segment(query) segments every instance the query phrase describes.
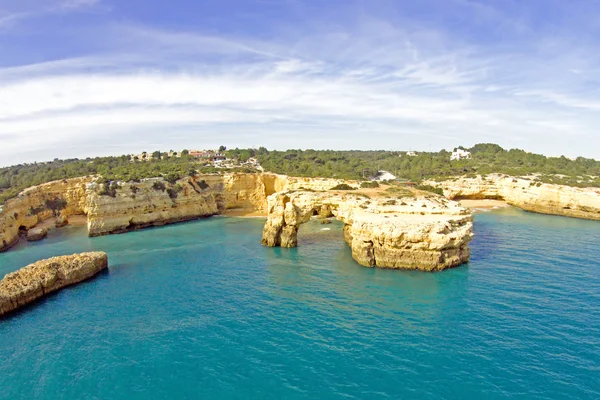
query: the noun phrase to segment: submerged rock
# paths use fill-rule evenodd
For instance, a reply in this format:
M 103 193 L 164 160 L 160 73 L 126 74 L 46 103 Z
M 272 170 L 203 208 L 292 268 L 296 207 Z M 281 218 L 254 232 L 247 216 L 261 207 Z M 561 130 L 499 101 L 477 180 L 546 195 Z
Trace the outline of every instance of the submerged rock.
M 0 283 L 0 316 L 19 308 L 61 288 L 75 284 L 90 278 L 108 267 L 108 258 L 105 252 L 91 252 L 66 256 L 54 257 L 31 264 L 15 272 L 7 274 Z

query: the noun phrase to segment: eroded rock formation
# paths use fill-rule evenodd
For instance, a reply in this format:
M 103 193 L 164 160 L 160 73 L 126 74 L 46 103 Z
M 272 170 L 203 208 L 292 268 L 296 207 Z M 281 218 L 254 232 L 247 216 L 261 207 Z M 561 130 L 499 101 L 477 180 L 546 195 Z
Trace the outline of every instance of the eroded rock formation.
M 221 213 L 219 200 L 214 190 L 202 190 L 191 180 L 185 183 L 180 183 L 178 188 L 174 189 L 167 188 L 165 182 L 160 179 L 153 179 L 138 183 L 121 183 L 114 196 L 104 195 L 97 189 L 97 184 L 93 182 L 87 185 L 87 200 L 85 209 L 88 219 L 88 236 L 96 236 L 113 233 L 120 233 L 152 226 L 157 226 L 199 218 Z
M 600 188 L 581 188 L 537 182 L 533 180 L 496 174 L 492 174 L 484 177 L 480 176 L 469 178 L 464 177 L 438 182 L 431 181 L 427 183 L 433 186 L 441 187 L 444 191 L 444 195 L 450 199 L 504 199 L 507 203 L 525 210 L 539 213 L 557 215 L 596 220 L 600 220 Z
M 313 189 L 330 188 L 338 184 L 341 180 L 301 178 L 290 178 L 282 175 L 270 174 L 240 174 L 202 175 L 191 178 L 183 178 L 174 185 L 170 185 L 159 178 L 145 180 L 139 183 L 119 183 L 119 187 L 114 196 L 103 195 L 95 182 L 87 184 L 87 197 L 85 209 L 88 219 L 88 231 L 90 236 L 124 232 L 151 226 L 156 226 L 214 215 L 222 214 L 231 209 L 265 212 L 268 196 L 278 191 L 303 187 Z
M 84 177 L 52 182 L 29 188 L 25 190 L 15 198 L 8 200 L 4 205 L 0 214 L 0 251 L 4 251 L 18 242 L 20 233 L 25 233 L 39 223 L 54 217 L 59 214 L 65 217 L 85 213 L 86 198 L 86 184 L 92 181 L 93 177 Z
M 122 232 L 194 219 L 223 213 L 231 209 L 265 212 L 268 196 L 279 191 L 303 188 L 317 190 L 326 190 L 345 181 L 323 178 L 299 178 L 267 173 L 231 173 L 222 175 L 216 174 L 199 175 L 192 178 L 183 178 L 173 185 L 159 178 L 147 179 L 137 183 L 114 182 L 111 190 L 107 191 L 97 177 L 86 177 L 57 181 L 29 188 L 5 204 L 0 213 L 0 251 L 4 251 L 18 242 L 20 233 L 24 235 L 38 224 L 51 218 L 57 218 L 56 228 L 64 225 L 72 215 L 87 215 L 89 236 L 94 236 Z
M 117 190 L 106 193 L 96 177 L 85 177 L 52 182 L 27 189 L 4 205 L 0 214 L 0 251 L 8 249 L 36 225 L 51 218 L 58 218 L 57 226 L 61 226 L 72 215 L 87 215 L 89 236 L 122 232 L 147 227 L 194 219 L 217 214 L 233 209 L 266 213 L 268 196 L 283 191 L 304 189 L 321 191 L 328 190 L 341 183 L 348 183 L 358 187 L 358 182 L 321 178 L 299 178 L 267 173 L 249 174 L 241 173 L 203 175 L 179 180 L 174 186 L 158 178 L 145 180 L 139 183 L 113 182 Z M 581 218 L 600 219 L 600 189 L 580 189 L 564 186 L 535 183 L 531 181 L 498 175 L 490 175 L 484 178 L 466 178 L 428 183 L 443 188 L 448 199 L 483 198 L 504 199 L 509 203 L 526 210 Z
M 80 282 L 90 278 L 108 267 L 108 258 L 106 254 L 101 252 L 92 252 L 51 258 L 31 264 L 15 272 L 7 274 L 0 283 L 0 316 L 19 308 L 57 290 Z
M 346 242 L 351 246 L 353 258 L 362 266 L 407 269 L 416 269 L 430 271 L 441 270 L 459 265 L 468 261 L 470 253 L 468 244 L 472 238 L 472 216 L 468 211 L 457 204 L 438 197 L 394 199 L 384 198 L 371 199 L 357 194 L 332 192 L 288 191 L 275 194 L 268 198 L 268 218 L 263 231 L 262 244 L 267 246 L 296 247 L 299 226 L 315 215 L 324 218 L 333 216 L 344 223 L 344 234 Z

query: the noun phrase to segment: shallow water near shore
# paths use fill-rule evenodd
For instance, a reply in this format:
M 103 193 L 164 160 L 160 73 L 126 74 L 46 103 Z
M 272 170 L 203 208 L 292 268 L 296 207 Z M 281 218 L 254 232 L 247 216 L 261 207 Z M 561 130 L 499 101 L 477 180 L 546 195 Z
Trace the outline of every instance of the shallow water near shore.
M 302 227 L 298 249 L 275 249 L 259 246 L 263 220 L 220 217 L 119 235 L 87 239 L 84 228 L 69 227 L 54 231 L 44 242 L 24 244 L 0 255 L 0 276 L 43 258 L 97 249 L 109 253 L 109 272 L 83 284 L 66 289 L 0 321 L 0 399 L 64 399 L 87 398 L 109 399 L 190 398 L 223 399 L 417 399 L 529 399 L 600 398 L 600 222 L 532 214 L 508 208 L 476 215 L 470 264 L 438 273 L 370 269 L 356 265 L 344 240 L 340 224 L 324 225 L 312 222 Z

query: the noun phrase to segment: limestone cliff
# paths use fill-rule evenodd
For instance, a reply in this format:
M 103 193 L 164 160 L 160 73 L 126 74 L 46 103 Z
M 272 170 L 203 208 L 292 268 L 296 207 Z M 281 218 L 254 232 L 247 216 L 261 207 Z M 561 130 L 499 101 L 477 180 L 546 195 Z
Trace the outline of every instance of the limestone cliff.
M 15 272 L 7 274 L 0 283 L 0 316 L 19 308 L 61 288 L 72 285 L 90 278 L 108 267 L 108 259 L 106 253 L 96 252 L 50 258 L 31 264 Z
M 255 173 L 230 173 L 226 174 L 211 174 L 182 179 L 172 185 L 159 178 L 147 179 L 137 183 L 114 182 L 111 190 L 107 190 L 97 177 L 78 178 L 52 182 L 27 189 L 15 198 L 8 201 L 0 214 L 0 251 L 6 250 L 17 242 L 20 234 L 25 236 L 27 230 L 46 220 L 56 216 L 65 219 L 72 215 L 86 214 L 88 218 L 88 233 L 92 236 L 123 232 L 151 226 L 161 225 L 224 213 L 227 209 L 241 209 L 252 211 L 266 212 L 267 196 L 283 190 L 303 188 L 319 190 L 326 190 L 344 181 L 336 179 L 287 177 L 282 175 Z
M 91 181 L 92 177 L 84 177 L 47 183 L 26 189 L 15 198 L 7 201 L 0 213 L 0 251 L 8 249 L 19 240 L 19 231 L 24 232 L 42 222 L 59 214 L 66 217 L 77 214 L 83 214 L 86 202 L 86 184 Z
M 102 194 L 101 186 L 93 181 L 86 186 L 85 212 L 88 217 L 88 231 L 90 236 L 95 236 L 112 233 L 118 233 L 148 227 L 195 219 L 213 215 L 221 214 L 230 209 L 240 209 L 251 211 L 266 212 L 267 197 L 276 192 L 292 188 L 328 189 L 340 183 L 341 180 L 304 178 L 291 178 L 283 175 L 267 174 L 232 173 L 221 175 L 217 174 L 201 175 L 181 179 L 172 185 L 159 178 L 148 179 L 138 183 L 118 183 L 118 189 L 110 195 Z
M 333 192 L 289 191 L 271 195 L 268 200 L 268 218 L 263 231 L 262 244 L 268 246 L 296 247 L 299 226 L 314 216 L 319 216 L 324 218 L 333 216 L 345 223 L 344 232 L 345 239 L 351 248 L 353 258 L 362 266 L 407 269 L 416 269 L 429 271 L 440 270 L 456 266 L 468 261 L 470 253 L 468 244 L 472 238 L 472 217 L 468 211 L 457 204 L 438 197 L 412 199 L 408 198 L 399 200 L 386 198 L 371 199 L 357 194 Z
M 157 226 L 219 214 L 222 209 L 219 203 L 218 192 L 213 189 L 201 189 L 194 180 L 188 179 L 180 181 L 177 186 L 170 187 L 161 178 L 146 180 L 139 183 L 118 183 L 118 189 L 111 195 L 103 194 L 97 183 L 93 182 L 88 184 L 86 190 L 86 204 L 85 209 L 88 219 L 88 236 L 97 236 L 112 233 L 120 233 L 152 226 Z
M 470 179 L 465 177 L 439 182 L 430 181 L 426 184 L 442 188 L 446 197 L 450 199 L 501 199 L 510 204 L 525 210 L 540 213 L 589 219 L 600 220 L 600 188 L 578 188 L 567 186 L 543 183 L 528 179 L 496 174 L 484 176 L 478 176 Z

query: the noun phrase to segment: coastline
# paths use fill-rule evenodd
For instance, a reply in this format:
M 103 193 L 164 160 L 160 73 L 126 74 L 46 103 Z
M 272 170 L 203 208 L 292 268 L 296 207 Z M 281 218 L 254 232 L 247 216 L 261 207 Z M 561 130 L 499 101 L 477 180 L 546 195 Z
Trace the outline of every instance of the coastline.
M 234 173 L 222 175 L 204 175 L 179 180 L 182 191 L 176 195 L 155 189 L 153 184 L 164 180 L 156 178 L 138 183 L 121 183 L 115 197 L 102 195 L 96 181 L 88 177 L 51 182 L 26 189 L 21 195 L 8 201 L 0 217 L 0 251 L 7 250 L 16 244 L 24 231 L 34 228 L 50 231 L 54 231 L 57 211 L 48 209 L 46 202 L 49 197 L 63 198 L 66 202 L 60 214 L 68 218 L 70 226 L 87 227 L 89 237 L 121 233 L 153 226 L 158 226 L 217 215 L 228 217 L 268 219 L 266 202 L 269 196 L 286 190 L 293 194 L 303 188 L 309 193 L 318 192 L 325 196 L 334 195 L 344 197 L 351 195 L 366 199 L 361 208 L 365 210 L 373 207 L 379 202 L 390 202 L 385 207 L 395 205 L 400 198 L 427 199 L 437 198 L 431 193 L 400 185 L 389 185 L 383 184 L 376 188 L 361 188 L 350 192 L 342 190 L 331 190 L 340 180 L 317 178 L 290 177 L 274 174 Z M 600 219 L 599 192 L 548 184 L 519 186 L 513 187 L 515 179 L 519 184 L 519 179 L 514 178 L 507 183 L 512 197 L 507 198 L 500 194 L 497 188 L 486 181 L 449 181 L 445 199 L 453 199 L 471 213 L 480 213 L 513 206 L 527 211 L 589 219 Z M 561 195 L 559 203 L 553 202 L 554 195 Z M 198 181 L 208 185 L 205 189 L 200 189 Z M 32 215 L 31 210 L 42 210 Z M 424 215 L 424 210 L 413 215 Z M 349 181 L 356 188 L 357 182 Z M 136 194 L 130 193 L 135 188 Z

